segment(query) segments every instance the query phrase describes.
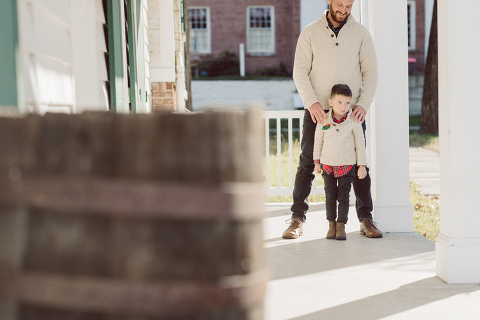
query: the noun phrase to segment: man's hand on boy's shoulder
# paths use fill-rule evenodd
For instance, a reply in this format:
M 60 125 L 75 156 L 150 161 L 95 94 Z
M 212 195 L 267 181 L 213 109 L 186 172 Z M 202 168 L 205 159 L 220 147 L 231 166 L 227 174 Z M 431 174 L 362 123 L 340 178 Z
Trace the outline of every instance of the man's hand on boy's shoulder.
M 352 118 L 354 122 L 362 123 L 364 122 L 367 112 L 364 108 L 359 105 L 356 105 L 351 114 L 350 118 Z
M 323 124 L 327 119 L 327 117 L 323 108 L 320 104 L 321 103 L 316 102 L 308 109 L 310 113 L 312 120 L 315 123 L 319 123 Z

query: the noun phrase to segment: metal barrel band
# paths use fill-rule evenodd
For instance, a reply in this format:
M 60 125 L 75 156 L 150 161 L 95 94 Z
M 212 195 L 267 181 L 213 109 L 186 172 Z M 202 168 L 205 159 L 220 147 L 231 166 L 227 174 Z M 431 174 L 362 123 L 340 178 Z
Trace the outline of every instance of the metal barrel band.
M 110 279 L 73 275 L 61 275 L 42 272 L 19 272 L 3 270 L 0 274 L 0 294 L 24 302 L 56 308 L 67 308 L 77 310 L 81 312 L 99 312 L 113 314 L 130 314 L 150 316 L 169 315 L 182 315 L 195 314 L 223 309 L 231 309 L 259 304 L 263 301 L 268 274 L 265 270 L 250 274 L 229 276 L 213 280 L 153 280 L 149 281 Z
M 69 212 L 82 212 L 82 214 L 101 214 L 139 218 L 156 218 L 182 220 L 208 220 L 217 219 L 240 220 L 258 220 L 263 218 L 264 187 L 259 183 L 247 183 L 237 182 L 225 183 L 217 187 L 199 186 L 175 183 L 123 180 L 75 176 L 54 176 L 24 173 L 13 178 L 6 171 L 0 172 L 0 204 L 23 204 L 34 207 Z

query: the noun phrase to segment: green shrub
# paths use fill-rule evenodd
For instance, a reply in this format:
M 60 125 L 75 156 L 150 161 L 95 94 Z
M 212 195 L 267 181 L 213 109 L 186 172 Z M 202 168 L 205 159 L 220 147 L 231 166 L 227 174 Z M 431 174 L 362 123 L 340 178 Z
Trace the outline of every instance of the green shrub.
M 239 61 L 237 56 L 233 53 L 225 51 L 218 55 L 218 57 L 202 60 L 199 65 L 200 74 L 207 73 L 203 76 L 209 77 L 226 76 L 239 74 Z
M 256 74 L 262 76 L 282 77 L 290 77 L 291 75 L 288 71 L 284 63 L 282 62 L 281 61 L 278 68 L 266 67 L 259 70 Z

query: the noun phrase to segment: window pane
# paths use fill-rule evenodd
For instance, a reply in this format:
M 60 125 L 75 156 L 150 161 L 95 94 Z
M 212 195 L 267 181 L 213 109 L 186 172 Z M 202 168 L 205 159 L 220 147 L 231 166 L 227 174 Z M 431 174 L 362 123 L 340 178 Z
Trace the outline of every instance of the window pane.
M 208 51 L 208 37 L 207 30 L 197 29 L 191 31 L 190 50 L 193 52 L 203 52 Z
M 191 28 L 192 29 L 205 29 L 207 28 L 206 24 L 207 18 L 206 8 L 198 8 L 194 9 L 189 9 L 189 20 Z
M 250 27 L 263 28 L 270 28 L 271 26 L 271 8 L 250 8 L 249 20 L 250 22 Z
M 207 13 L 207 8 L 194 8 L 189 10 L 190 34 L 190 51 L 195 52 L 208 52 L 209 50 L 208 36 Z
M 267 29 L 255 28 L 257 29 L 252 29 L 250 30 L 249 39 L 249 47 L 251 50 L 270 51 L 271 51 L 273 47 L 272 44 L 271 31 Z
M 272 25 L 271 8 L 267 7 L 261 8 L 255 7 L 257 8 L 249 8 L 249 29 L 248 50 L 253 51 L 262 52 L 262 51 L 266 52 L 273 51 L 274 45 L 272 39 L 273 30 Z

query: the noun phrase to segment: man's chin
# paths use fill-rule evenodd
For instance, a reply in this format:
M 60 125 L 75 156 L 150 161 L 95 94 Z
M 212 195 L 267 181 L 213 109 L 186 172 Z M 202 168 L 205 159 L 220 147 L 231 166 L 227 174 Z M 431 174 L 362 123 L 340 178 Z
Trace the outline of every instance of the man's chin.
M 337 15 L 336 15 L 334 20 L 338 23 L 342 23 L 348 18 L 348 14 L 347 16 L 340 17 Z

